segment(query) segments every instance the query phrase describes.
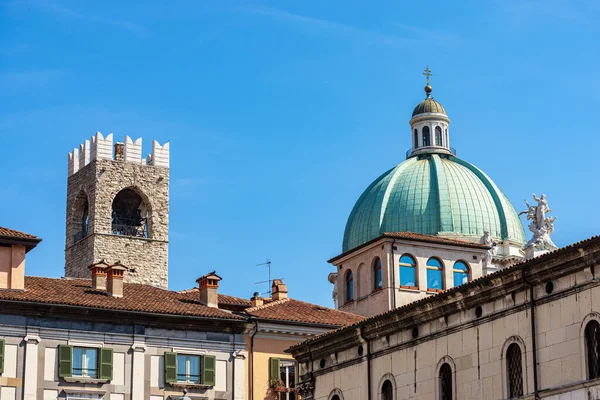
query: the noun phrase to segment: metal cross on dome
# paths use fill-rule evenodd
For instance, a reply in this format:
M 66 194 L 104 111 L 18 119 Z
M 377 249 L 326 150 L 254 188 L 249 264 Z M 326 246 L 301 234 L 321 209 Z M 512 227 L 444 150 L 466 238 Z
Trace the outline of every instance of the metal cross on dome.
M 430 77 L 433 76 L 433 75 L 429 69 L 427 65 L 426 68 L 423 74 L 424 75 L 426 76 L 426 84 L 429 85 L 430 85 Z

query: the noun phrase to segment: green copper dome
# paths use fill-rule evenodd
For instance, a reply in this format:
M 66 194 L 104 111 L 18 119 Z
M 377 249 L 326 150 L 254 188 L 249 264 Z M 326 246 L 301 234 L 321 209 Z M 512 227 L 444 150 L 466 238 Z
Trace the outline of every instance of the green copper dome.
M 412 117 L 420 114 L 427 113 L 440 113 L 446 115 L 446 112 L 444 108 L 440 103 L 433 99 L 428 97 L 417 105 L 412 113 Z
M 488 176 L 472 164 L 452 156 L 429 154 L 423 157 L 412 157 L 385 173 L 373 182 L 360 197 L 351 213 L 346 226 L 343 243 L 343 253 L 388 232 L 409 231 L 423 234 L 451 236 L 468 240 L 478 240 L 487 229 L 496 240 L 511 240 L 523 245 L 526 240 L 522 224 L 512 204 Z

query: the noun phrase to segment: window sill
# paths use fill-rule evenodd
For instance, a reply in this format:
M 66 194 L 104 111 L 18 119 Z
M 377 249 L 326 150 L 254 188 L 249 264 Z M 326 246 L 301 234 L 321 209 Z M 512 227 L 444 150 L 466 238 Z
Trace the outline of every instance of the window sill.
M 418 287 L 414 286 L 410 286 L 400 285 L 399 288 L 405 290 L 417 291 L 419 290 Z
M 344 306 L 354 303 L 354 300 L 350 300 L 346 301 L 343 305 Z
M 375 288 L 372 292 L 372 294 L 378 293 L 383 291 L 383 289 L 381 288 Z
M 191 389 L 204 390 L 211 389 L 214 387 L 211 385 L 201 384 L 189 383 L 179 382 L 175 382 L 177 383 L 172 383 L 170 384 L 171 388 L 176 389 L 182 390 L 185 389 Z
M 104 384 L 109 382 L 109 380 L 105 379 L 99 379 L 95 378 L 83 377 L 74 376 L 72 377 L 66 377 L 62 378 L 65 382 L 72 383 L 76 383 L 95 384 Z

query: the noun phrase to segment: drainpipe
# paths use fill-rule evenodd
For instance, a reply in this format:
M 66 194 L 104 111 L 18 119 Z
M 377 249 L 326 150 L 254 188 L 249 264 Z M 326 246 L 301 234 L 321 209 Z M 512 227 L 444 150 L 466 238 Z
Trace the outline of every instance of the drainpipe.
M 391 266 L 390 270 L 392 278 L 392 302 L 393 306 L 392 309 L 396 309 L 396 299 L 397 289 L 395 283 L 395 274 L 394 253 L 394 249 L 396 241 L 395 238 L 393 241 L 391 255 Z
M 365 327 L 361 327 L 359 333 L 360 331 L 360 337 L 365 343 L 366 341 L 367 353 L 367 393 L 368 395 L 367 400 L 371 400 L 372 399 L 371 392 L 371 360 L 371 356 L 370 341 L 366 340 L 363 335 L 363 328 Z
M 531 331 L 532 335 L 532 346 L 533 368 L 534 392 L 534 399 L 539 400 L 538 376 L 537 371 L 537 353 L 536 340 L 535 317 L 535 309 L 534 288 L 533 284 L 528 281 L 525 277 L 525 271 L 523 266 L 521 269 L 521 273 L 523 281 L 529 286 L 530 310 Z
M 236 385 L 235 378 L 235 364 L 236 360 L 235 341 L 235 334 L 233 334 L 234 338 L 233 339 L 234 341 L 232 355 L 232 400 L 235 400 L 235 383 Z
M 249 382 L 250 400 L 254 400 L 253 384 L 254 380 L 254 357 L 253 350 L 254 342 L 254 338 L 258 331 L 258 321 L 255 321 L 254 331 L 250 337 L 250 352 L 249 356 L 250 362 L 250 377 Z

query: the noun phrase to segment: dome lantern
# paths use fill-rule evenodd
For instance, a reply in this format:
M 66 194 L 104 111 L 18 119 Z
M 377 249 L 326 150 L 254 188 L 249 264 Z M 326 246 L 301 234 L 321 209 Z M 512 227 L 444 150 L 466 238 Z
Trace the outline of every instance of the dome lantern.
M 423 74 L 426 76 L 426 85 L 424 89 L 427 98 L 417 105 L 414 110 L 410 122 L 412 134 L 412 147 L 408 157 L 428 153 L 435 153 L 450 154 L 454 153 L 449 144 L 448 128 L 450 121 L 443 106 L 431 96 L 432 88 L 430 82 L 431 72 L 427 66 Z

